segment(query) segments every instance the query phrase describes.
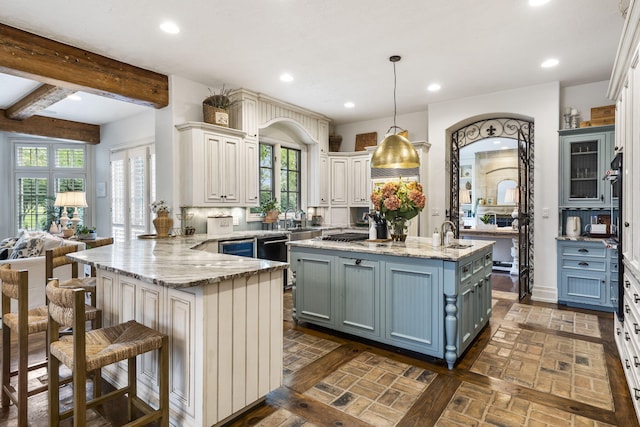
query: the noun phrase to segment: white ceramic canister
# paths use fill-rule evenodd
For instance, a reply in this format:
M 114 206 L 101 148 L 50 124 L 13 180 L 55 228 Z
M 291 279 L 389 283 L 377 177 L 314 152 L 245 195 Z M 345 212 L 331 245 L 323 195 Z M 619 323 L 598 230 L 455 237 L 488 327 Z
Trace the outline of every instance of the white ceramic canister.
M 566 224 L 566 235 L 569 237 L 579 237 L 581 233 L 581 222 L 580 217 L 575 216 L 567 217 Z

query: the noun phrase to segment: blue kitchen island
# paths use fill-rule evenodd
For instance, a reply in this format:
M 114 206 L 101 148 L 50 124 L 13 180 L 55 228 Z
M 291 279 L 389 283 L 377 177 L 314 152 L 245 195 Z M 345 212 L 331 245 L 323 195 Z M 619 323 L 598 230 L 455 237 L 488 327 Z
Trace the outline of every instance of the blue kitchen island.
M 326 241 L 319 238 L 289 242 L 291 267 L 295 277 L 294 300 L 294 316 L 296 321 L 309 323 L 445 360 L 449 369 L 453 369 L 455 362 L 488 322 L 492 312 L 491 291 L 492 257 L 493 241 L 461 240 L 444 247 L 433 247 L 430 238 L 409 237 L 406 242 L 357 241 L 348 242 Z

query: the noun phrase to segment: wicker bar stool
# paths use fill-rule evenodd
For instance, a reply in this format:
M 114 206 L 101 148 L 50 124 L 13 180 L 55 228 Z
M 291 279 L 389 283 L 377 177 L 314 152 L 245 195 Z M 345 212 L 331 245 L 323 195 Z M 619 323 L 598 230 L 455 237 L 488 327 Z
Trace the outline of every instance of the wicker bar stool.
M 28 336 L 40 332 L 47 331 L 47 307 L 45 306 L 28 309 L 28 271 L 11 270 L 9 264 L 5 264 L 0 267 L 0 276 L 2 291 L 2 386 L 1 400 L 2 407 L 7 409 L 12 401 L 18 411 L 18 426 L 27 426 L 27 407 L 28 397 L 47 390 L 47 385 L 28 389 L 28 372 L 37 369 L 47 366 L 47 361 L 28 366 Z M 11 371 L 11 331 L 18 333 L 18 367 L 16 371 Z M 11 299 L 17 300 L 18 306 L 17 312 L 11 312 Z M 17 376 L 17 391 L 10 383 L 11 376 Z
M 78 262 L 70 259 L 65 255 L 78 251 L 77 245 L 62 246 L 46 251 L 45 256 L 45 283 L 56 276 L 54 270 L 59 267 L 66 265 L 71 265 L 71 278 L 59 284 L 64 287 L 82 288 L 89 293 L 91 300 L 91 306 L 97 307 L 96 294 L 96 277 L 95 268 L 92 267 L 92 275 L 88 277 L 79 277 L 79 267 Z M 98 239 L 92 242 L 92 248 L 112 244 L 113 237 Z M 96 329 L 102 327 L 102 311 L 98 309 L 98 315 L 94 318 L 88 319 L 92 321 L 92 328 Z
M 139 426 L 158 420 L 162 426 L 169 426 L 169 403 L 168 368 L 169 360 L 168 337 L 133 320 L 113 326 L 89 331 L 85 330 L 84 296 L 86 292 L 81 288 L 73 289 L 60 287 L 57 279 L 53 279 L 47 285 L 46 292 L 49 299 L 49 426 L 58 426 L 61 420 L 73 416 L 75 426 L 86 426 L 86 409 L 102 404 L 107 400 L 127 394 L 129 423 L 125 426 Z M 86 396 L 86 374 L 108 365 L 124 360 L 128 360 L 128 385 L 87 402 Z M 137 381 L 136 356 L 153 350 L 158 350 L 158 366 L 159 408 L 155 410 L 137 396 Z M 59 405 L 59 378 L 55 373 L 59 372 L 60 362 L 72 370 L 74 387 L 73 409 L 61 413 Z M 60 326 L 73 327 L 73 335 L 60 337 L 58 332 Z M 132 422 L 134 408 L 145 414 Z

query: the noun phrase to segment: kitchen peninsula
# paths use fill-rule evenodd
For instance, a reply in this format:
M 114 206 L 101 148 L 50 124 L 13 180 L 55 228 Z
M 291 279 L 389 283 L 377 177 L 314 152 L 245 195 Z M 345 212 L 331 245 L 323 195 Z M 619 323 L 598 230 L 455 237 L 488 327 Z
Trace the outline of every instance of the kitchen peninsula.
M 170 415 L 172 424 L 183 426 L 209 426 L 214 425 L 258 402 L 270 391 L 280 386 L 282 381 L 282 322 L 283 280 L 288 264 L 278 262 L 206 252 L 210 239 L 201 235 L 154 240 L 134 240 L 123 243 L 70 254 L 69 258 L 97 267 L 97 301 L 103 312 L 105 326 L 133 319 L 169 335 L 170 350 Z M 156 378 L 154 355 L 138 358 L 138 387 L 140 395 L 153 401 Z M 117 364 L 103 370 L 103 375 L 113 383 L 122 384 L 126 379 L 126 370 Z
M 491 294 L 492 250 L 494 242 L 477 240 L 458 240 L 445 247 L 433 247 L 430 238 L 409 237 L 405 243 L 368 241 L 340 242 L 315 239 L 290 242 L 291 267 L 295 277 L 295 317 L 297 322 L 306 322 L 445 360 L 450 369 L 488 321 L 492 311 Z

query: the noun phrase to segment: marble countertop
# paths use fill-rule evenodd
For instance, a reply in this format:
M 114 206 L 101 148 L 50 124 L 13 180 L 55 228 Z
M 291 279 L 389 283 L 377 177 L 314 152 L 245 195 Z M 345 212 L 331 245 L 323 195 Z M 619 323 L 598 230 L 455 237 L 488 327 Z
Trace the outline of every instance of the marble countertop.
M 68 254 L 68 258 L 105 270 L 119 273 L 149 283 L 172 288 L 183 288 L 218 283 L 225 280 L 288 268 L 286 263 L 207 252 L 198 248 L 205 248 L 207 243 L 213 240 L 205 235 L 195 235 L 158 239 L 139 239 Z
M 569 241 L 576 241 L 597 242 L 601 242 L 605 244 L 613 242 L 611 238 L 609 237 L 592 237 L 586 236 L 572 237 L 564 235 L 556 236 L 556 240 Z
M 414 258 L 437 259 L 448 261 L 458 261 L 474 254 L 494 244 L 494 241 L 482 240 L 472 240 L 468 239 L 458 240 L 454 240 L 452 244 L 471 245 L 470 247 L 458 249 L 449 247 L 432 247 L 432 238 L 418 237 L 413 237 L 409 236 L 405 242 L 385 242 L 367 241 L 345 242 L 326 241 L 319 238 L 289 242 L 290 246 L 297 247 L 373 254 L 408 257 Z
M 474 228 L 468 229 L 460 229 L 460 235 L 467 235 L 471 236 L 476 235 L 488 236 L 492 237 L 501 238 L 509 237 L 509 238 L 518 236 L 518 230 L 515 230 L 511 227 L 497 227 L 493 229 L 478 229 Z

